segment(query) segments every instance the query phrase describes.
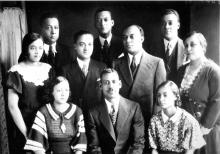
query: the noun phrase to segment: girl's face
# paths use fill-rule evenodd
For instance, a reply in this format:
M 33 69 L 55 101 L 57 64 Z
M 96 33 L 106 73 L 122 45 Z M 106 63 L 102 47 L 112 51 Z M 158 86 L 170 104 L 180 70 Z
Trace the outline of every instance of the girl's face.
M 165 87 L 161 87 L 158 91 L 157 96 L 157 100 L 162 109 L 167 109 L 171 107 L 175 107 L 175 102 L 177 99 L 175 95 L 172 91 L 170 87 L 168 86 L 163 86 Z
M 29 45 L 28 48 L 29 56 L 29 60 L 33 62 L 37 62 L 40 61 L 41 58 L 43 53 L 43 43 L 42 39 L 38 39 L 36 40 Z
M 54 103 L 62 104 L 67 102 L 67 101 L 69 97 L 70 90 L 69 87 L 69 83 L 67 81 L 63 81 L 54 86 L 53 93 L 52 93 L 54 97 Z
M 204 55 L 204 50 L 200 43 L 200 42 L 196 36 L 197 35 L 193 35 L 189 37 L 188 37 L 185 42 L 185 46 L 187 57 L 190 59 L 188 60 L 194 61 L 199 59 L 203 57 Z

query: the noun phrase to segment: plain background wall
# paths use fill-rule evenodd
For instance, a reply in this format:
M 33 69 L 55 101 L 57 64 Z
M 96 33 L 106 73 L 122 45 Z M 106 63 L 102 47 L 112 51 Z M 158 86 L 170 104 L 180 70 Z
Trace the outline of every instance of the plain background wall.
M 28 23 L 29 30 L 31 31 L 40 32 L 39 19 L 42 14 L 49 11 L 55 11 L 59 15 L 60 23 L 60 37 L 59 41 L 69 46 L 72 46 L 73 39 L 72 37 L 75 32 L 81 29 L 85 29 L 91 31 L 97 37 L 97 32 L 94 26 L 94 13 L 96 9 L 102 7 L 106 7 L 112 10 L 114 21 L 115 19 L 115 24 L 113 31 L 115 34 L 120 36 L 124 28 L 128 25 L 133 24 L 137 24 L 143 27 L 145 34 L 145 38 L 144 47 L 147 51 L 147 48 L 152 42 L 160 37 L 160 24 L 161 12 L 163 9 L 170 8 L 177 10 L 180 15 L 181 21 L 181 27 L 179 31 L 179 36 L 184 39 L 186 35 L 190 30 L 196 30 L 202 32 L 205 36 L 208 42 L 207 56 L 212 59 L 217 63 L 220 64 L 219 43 L 219 8 L 220 4 L 216 1 L 205 2 L 199 1 L 195 2 L 195 1 L 169 1 L 141 1 L 137 2 L 133 1 L 100 1 L 76 1 L 78 2 L 72 1 L 60 1 L 34 2 L 30 1 L 26 3 L 26 8 Z

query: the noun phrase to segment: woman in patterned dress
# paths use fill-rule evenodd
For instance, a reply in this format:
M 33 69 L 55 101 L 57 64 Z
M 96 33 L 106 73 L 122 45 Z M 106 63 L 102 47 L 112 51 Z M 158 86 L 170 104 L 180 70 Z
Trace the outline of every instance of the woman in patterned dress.
M 202 154 L 220 154 L 220 93 L 220 67 L 210 60 L 206 58 L 205 54 L 207 46 L 207 42 L 204 36 L 200 33 L 193 31 L 187 37 L 185 41 L 186 53 L 188 58 L 190 62 L 187 64 L 182 66 L 178 71 L 178 75 L 176 81 L 177 85 L 180 87 L 181 97 L 183 104 L 183 108 L 189 112 L 199 121 L 202 132 L 207 143 L 206 146 L 196 152 Z
M 39 34 L 35 33 L 27 33 L 23 39 L 22 46 L 22 52 L 19 58 L 17 65 L 12 66 L 8 72 L 8 76 L 6 85 L 8 89 L 8 107 L 13 120 L 15 125 L 14 126 L 12 133 L 13 143 L 11 143 L 13 146 L 12 152 L 17 154 L 24 153 L 23 148 L 27 138 L 27 134 L 33 122 L 35 115 L 37 111 L 43 104 L 41 103 L 40 96 L 42 95 L 43 87 L 46 81 L 52 76 L 53 72 L 50 65 L 45 63 L 39 62 L 42 56 L 43 52 L 43 39 Z
M 152 154 L 193 154 L 194 150 L 202 147 L 205 143 L 199 125 L 198 121 L 191 115 L 183 109 L 179 108 L 181 104 L 179 90 L 177 86 L 174 82 L 170 81 L 166 81 L 158 86 L 157 93 L 157 101 L 160 106 L 163 109 L 156 114 L 151 118 L 151 119 L 148 131 L 149 135 L 150 146 L 152 149 Z
M 53 81 L 49 84 L 48 89 L 48 99 L 49 103 L 42 107 L 37 113 L 26 144 L 24 148 L 28 150 L 31 150 L 35 152 L 35 154 L 43 154 L 47 153 L 60 154 L 82 154 L 83 151 L 86 151 L 87 145 L 87 141 L 85 133 L 84 120 L 82 110 L 77 106 L 72 103 L 67 102 L 69 97 L 70 91 L 69 84 L 66 78 L 59 76 Z

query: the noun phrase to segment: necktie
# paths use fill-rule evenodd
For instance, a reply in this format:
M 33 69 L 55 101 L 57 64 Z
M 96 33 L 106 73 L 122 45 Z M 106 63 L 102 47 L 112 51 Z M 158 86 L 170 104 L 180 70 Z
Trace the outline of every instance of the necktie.
M 171 49 L 171 44 L 169 42 L 167 45 L 166 54 L 165 52 L 166 63 L 168 63 L 170 55 Z
M 48 61 L 51 66 L 54 66 L 55 62 L 55 56 L 53 50 L 52 45 L 49 46 L 48 57 Z
M 83 64 L 82 71 L 86 78 L 88 72 L 87 65 L 85 64 Z
M 135 56 L 133 56 L 132 61 L 130 66 L 132 74 L 134 74 L 136 67 L 136 60 Z
M 104 59 L 108 57 L 108 47 L 109 49 L 108 41 L 106 39 L 104 42 L 103 49 Z
M 113 126 L 115 126 L 116 122 L 116 115 L 117 117 L 114 104 L 111 104 L 111 109 L 110 116 Z

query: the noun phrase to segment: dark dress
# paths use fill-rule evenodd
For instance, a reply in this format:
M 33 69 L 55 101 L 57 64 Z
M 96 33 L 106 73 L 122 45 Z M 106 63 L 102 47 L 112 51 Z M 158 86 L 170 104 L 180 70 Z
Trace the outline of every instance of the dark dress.
M 18 106 L 21 111 L 21 113 L 28 130 L 28 132 L 32 124 L 36 113 L 39 108 L 44 105 L 40 99 L 42 95 L 43 91 L 44 84 L 53 76 L 53 72 L 50 65 L 49 65 L 45 63 L 41 63 L 41 67 L 34 69 L 33 68 L 26 65 L 22 62 L 17 65 L 12 66 L 9 71 L 6 85 L 8 89 L 12 89 L 18 94 L 19 98 Z M 13 141 L 14 149 L 18 153 L 22 151 L 18 151 L 24 148 L 23 147 L 25 143 L 25 139 L 23 135 L 19 130 L 15 124 L 13 122 L 13 127 L 14 127 L 12 134 Z
M 3 76 L 1 66 L 0 69 L 0 154 L 9 154 L 9 151 L 8 136 L 6 123 L 6 119 L 5 104 L 4 95 L 2 83 L 3 79 Z
M 188 81 L 184 76 L 187 71 L 188 64 L 184 65 L 179 69 L 178 74 L 176 81 L 177 84 L 180 88 L 181 93 L 182 107 L 194 116 L 199 122 L 203 127 L 211 129 L 211 133 L 204 135 L 207 145 L 199 151 L 202 154 L 219 154 L 220 152 L 220 95 L 220 67 L 210 60 L 206 60 L 200 67 L 196 73 L 192 77 L 188 77 Z M 184 85 L 184 80 L 186 81 Z
M 37 151 L 35 150 L 43 151 L 47 153 L 60 154 L 72 154 L 78 150 L 82 151 L 86 151 L 87 145 L 87 140 L 85 134 L 84 120 L 82 112 L 80 108 L 72 103 L 71 102 L 68 108 L 64 113 L 61 113 L 54 108 L 52 104 L 47 104 L 40 109 L 37 113 L 27 141 L 24 149 L 28 150 Z

